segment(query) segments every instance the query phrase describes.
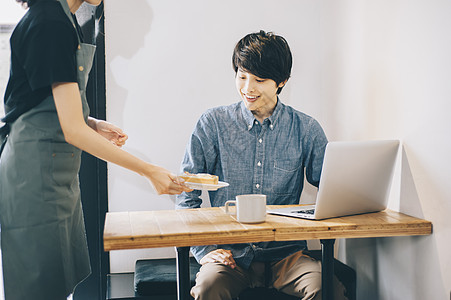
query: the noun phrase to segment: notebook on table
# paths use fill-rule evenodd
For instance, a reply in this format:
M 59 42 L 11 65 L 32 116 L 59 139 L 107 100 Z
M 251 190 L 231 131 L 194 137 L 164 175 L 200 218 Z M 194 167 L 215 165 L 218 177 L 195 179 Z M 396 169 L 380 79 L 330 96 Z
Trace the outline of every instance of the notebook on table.
M 365 213 L 376 212 L 386 209 L 399 146 L 399 140 L 377 140 L 375 141 L 337 142 L 329 142 L 326 147 L 322 171 L 315 205 L 308 206 L 286 207 L 268 210 L 267 213 L 287 216 L 317 220 Z

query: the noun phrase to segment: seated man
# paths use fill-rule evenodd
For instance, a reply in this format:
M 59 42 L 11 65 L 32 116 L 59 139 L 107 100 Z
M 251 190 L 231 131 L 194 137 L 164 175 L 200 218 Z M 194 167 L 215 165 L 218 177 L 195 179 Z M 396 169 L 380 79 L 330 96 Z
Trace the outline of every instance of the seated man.
M 182 164 L 182 171 L 193 173 L 207 173 L 218 175 L 221 181 L 229 182 L 230 186 L 209 193 L 211 206 L 217 207 L 241 194 L 267 194 L 267 204 L 298 204 L 304 183 L 304 172 L 309 183 L 318 187 L 327 139 L 319 123 L 312 118 L 282 103 L 278 96 L 291 75 L 292 57 L 289 46 L 283 37 L 262 31 L 247 35 L 237 43 L 232 57 L 233 67 L 236 74 L 236 87 L 241 99 L 238 103 L 210 109 L 201 116 L 189 141 Z M 305 241 L 288 241 L 225 245 L 212 245 L 191 247 L 191 251 L 202 266 L 196 278 L 196 284 L 191 291 L 193 298 L 210 300 L 235 298 L 247 287 L 268 286 L 303 299 L 321 299 L 321 264 L 304 253 L 307 249 Z M 193 191 L 177 196 L 177 208 L 197 208 L 201 206 L 200 191 Z M 338 284 L 336 299 L 343 299 L 343 286 Z

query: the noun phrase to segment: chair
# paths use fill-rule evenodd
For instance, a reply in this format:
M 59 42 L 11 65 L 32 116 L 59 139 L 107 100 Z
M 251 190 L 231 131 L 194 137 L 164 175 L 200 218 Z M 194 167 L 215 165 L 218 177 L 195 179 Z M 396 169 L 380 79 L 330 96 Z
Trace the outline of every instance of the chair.
M 167 259 L 155 259 L 137 260 L 135 267 L 135 273 L 112 274 L 108 275 L 107 286 L 107 300 L 127 300 L 131 299 L 150 300 L 177 300 L 176 262 L 175 258 Z M 343 284 L 347 291 L 347 296 L 349 300 L 356 300 L 356 273 L 352 268 L 335 259 L 334 262 L 334 270 L 337 277 Z M 249 288 L 242 292 L 236 300 L 296 300 L 296 297 L 290 296 L 273 289 L 263 288 Z M 192 287 L 195 283 L 195 278 L 200 266 L 192 256 L 190 259 L 190 277 Z M 321 259 L 321 250 L 310 251 L 310 255 L 316 259 Z

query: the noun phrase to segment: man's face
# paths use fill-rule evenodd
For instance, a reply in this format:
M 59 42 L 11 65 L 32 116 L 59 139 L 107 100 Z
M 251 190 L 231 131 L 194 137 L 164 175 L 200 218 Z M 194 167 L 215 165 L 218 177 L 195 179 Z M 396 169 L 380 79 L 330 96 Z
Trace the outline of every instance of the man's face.
M 247 108 L 251 111 L 265 111 L 272 110 L 275 106 L 277 102 L 277 92 L 278 88 L 284 85 L 284 83 L 277 85 L 275 81 L 271 79 L 263 79 L 242 70 L 238 68 L 235 81 L 237 90 Z

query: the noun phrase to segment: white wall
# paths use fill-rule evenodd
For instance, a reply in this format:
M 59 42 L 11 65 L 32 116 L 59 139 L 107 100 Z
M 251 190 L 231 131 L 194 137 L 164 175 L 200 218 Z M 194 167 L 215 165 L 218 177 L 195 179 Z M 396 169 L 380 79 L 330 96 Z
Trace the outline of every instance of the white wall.
M 200 114 L 208 108 L 240 101 L 234 86 L 234 73 L 231 66 L 231 55 L 236 42 L 247 33 L 262 29 L 271 30 L 284 35 L 290 42 L 291 49 L 296 53 L 292 78 L 282 94 L 284 101 L 314 115 L 321 111 L 321 105 L 315 100 L 320 96 L 319 51 L 320 40 L 315 39 L 319 32 L 319 4 L 315 1 L 282 1 L 280 5 L 274 5 L 274 1 L 143 1 L 139 0 L 130 5 L 124 1 L 105 1 L 107 64 L 107 118 L 118 124 L 130 135 L 125 149 L 145 159 L 161 165 L 177 173 L 190 134 Z M 109 204 L 112 211 L 174 209 L 174 197 L 155 195 L 146 181 L 135 174 L 115 166 L 109 165 Z M 150 256 L 161 257 L 174 256 L 174 249 L 154 249 L 150 250 L 116 251 L 111 252 L 111 270 L 116 271 L 132 271 L 136 258 Z M 281 14 L 275 14 L 275 9 L 281 10 Z
M 335 138 L 348 139 L 394 137 L 402 140 L 404 145 L 399 187 L 399 197 L 390 203 L 391 208 L 433 221 L 433 236 L 377 239 L 348 240 L 341 244 L 339 256 L 356 268 L 359 276 L 358 289 L 360 299 L 449 299 L 451 287 L 451 222 L 449 216 L 451 212 L 449 181 L 451 177 L 451 165 L 448 157 L 451 152 L 451 143 L 448 137 L 451 121 L 449 117 L 451 92 L 451 38 L 449 34 L 451 1 L 329 1 L 324 3 L 322 11 L 323 25 L 326 30 L 322 30 L 323 70 L 330 70 L 329 74 L 322 83 L 324 87 L 323 101 L 333 104 L 334 109 L 329 111 L 331 119 L 335 119 Z
M 0 24 L 13 24 L 17 23 L 26 11 L 21 5 L 14 0 L 5 0 L 0 3 Z
M 293 75 L 281 96 L 282 101 L 317 118 L 323 126 L 330 140 L 350 140 L 396 138 L 402 140 L 404 145 L 390 202 L 390 208 L 432 221 L 435 230 L 432 236 L 416 237 L 340 240 L 339 257 L 358 271 L 358 299 L 448 299 L 451 288 L 451 218 L 451 192 L 446 186 L 451 175 L 449 130 L 451 122 L 447 115 L 451 107 L 451 35 L 451 1 L 393 0 L 343 0 L 217 1 L 135 0 L 132 5 L 125 1 L 109 1 L 105 3 L 107 55 L 107 115 L 109 120 L 123 127 L 130 136 L 126 149 L 143 158 L 177 172 L 188 137 L 199 115 L 207 108 L 237 101 L 230 59 L 234 45 L 244 34 L 261 29 L 274 31 L 286 37 L 294 54 Z M 173 197 L 156 195 L 141 177 L 109 164 L 109 195 L 110 211 L 173 209 Z M 113 272 L 133 270 L 133 262 L 140 257 L 174 256 L 173 249 L 117 251 L 111 252 L 111 267 Z

